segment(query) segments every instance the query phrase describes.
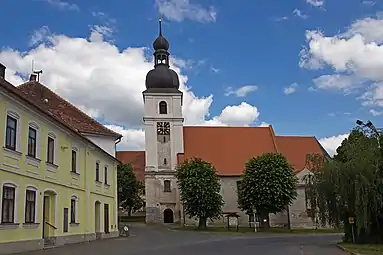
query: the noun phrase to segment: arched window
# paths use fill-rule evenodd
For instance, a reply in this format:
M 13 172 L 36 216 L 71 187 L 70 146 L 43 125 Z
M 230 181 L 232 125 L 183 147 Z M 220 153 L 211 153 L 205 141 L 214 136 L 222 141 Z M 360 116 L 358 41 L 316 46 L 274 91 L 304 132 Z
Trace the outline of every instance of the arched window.
M 9 182 L 5 182 L 2 186 L 2 199 L 1 204 L 2 202 L 1 215 L 1 221 L 0 223 L 14 223 L 18 222 L 17 219 L 17 211 L 18 207 L 16 206 L 18 201 L 18 187 L 16 184 Z
M 37 210 L 38 208 L 38 195 L 37 191 L 38 191 L 36 187 L 29 185 L 28 185 L 26 189 L 25 200 L 25 223 L 36 223 L 38 218 L 37 216 L 38 216 Z
M 159 113 L 162 114 L 167 114 L 167 103 L 165 101 L 161 101 L 159 104 Z
M 6 118 L 6 122 L 5 143 L 5 147 L 10 150 L 17 151 L 21 150 L 20 149 L 21 128 L 21 120 L 20 116 L 16 111 L 8 110 L 7 113 Z
M 71 198 L 70 205 L 71 213 L 70 222 L 71 224 L 75 224 L 78 223 L 78 218 L 77 220 L 78 212 L 78 197 L 76 195 L 72 195 Z
M 27 154 L 29 157 L 36 158 L 40 158 L 40 152 L 39 154 L 40 144 L 40 129 L 38 124 L 32 121 L 29 121 L 28 126 L 28 133 L 27 150 Z
M 170 180 L 165 180 L 164 183 L 164 192 L 171 192 L 171 184 Z

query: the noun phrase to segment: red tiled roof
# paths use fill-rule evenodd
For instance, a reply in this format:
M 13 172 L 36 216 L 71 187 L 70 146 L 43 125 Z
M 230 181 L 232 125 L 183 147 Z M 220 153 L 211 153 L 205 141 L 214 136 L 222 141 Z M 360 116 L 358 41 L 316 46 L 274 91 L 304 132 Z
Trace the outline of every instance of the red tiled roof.
M 276 141 L 278 146 L 279 152 L 283 154 L 293 166 L 296 172 L 298 172 L 304 169 L 306 165 L 306 158 L 308 154 L 318 154 L 326 156 L 326 154 L 315 137 L 310 137 L 288 136 L 276 136 Z
M 184 141 L 184 158 L 186 159 L 194 157 L 198 157 L 213 164 L 219 175 L 227 176 L 234 175 L 241 175 L 244 168 L 244 164 L 249 158 L 259 156 L 267 152 L 278 152 L 274 140 L 274 133 L 272 127 L 267 127 L 183 127 Z
M 133 170 L 136 176 L 136 179 L 140 181 L 144 181 L 145 179 L 145 151 L 117 151 L 116 154 L 117 159 L 118 159 L 123 163 L 125 164 L 130 163 L 132 164 Z
M 293 166 L 295 173 L 298 173 L 306 167 L 306 157 L 308 154 L 317 153 L 325 156 L 326 154 L 315 137 L 285 136 L 275 136 L 272 126 L 267 127 L 183 127 L 184 139 L 184 153 L 178 155 L 178 162 L 181 163 L 185 159 L 195 157 L 199 157 L 213 164 L 219 176 L 238 176 L 242 175 L 245 164 L 251 157 L 256 157 L 268 152 L 282 153 Z M 144 178 L 145 164 L 145 152 L 123 151 L 119 151 L 116 156 L 123 162 L 133 162 L 136 174 Z
M 111 158 L 115 160 L 117 160 L 116 158 L 112 156 L 90 140 L 88 139 L 80 133 L 80 131 L 73 126 L 68 123 L 62 118 L 61 118 L 55 114 L 52 113 L 47 107 L 43 107 L 35 102 L 28 93 L 25 93 L 14 86 L 10 83 L 4 79 L 0 77 L 0 87 L 4 88 L 8 93 L 14 96 L 27 104 L 35 110 L 40 112 L 49 118 L 50 118 L 54 121 L 57 122 L 70 130 L 78 135 L 84 140 L 93 145 L 106 155 Z
M 87 133 L 92 134 L 109 136 L 116 137 L 116 139 L 121 137 L 121 135 L 107 128 L 95 120 L 61 97 L 45 86 L 38 82 L 34 81 L 30 81 L 25 83 L 18 86 L 17 88 L 32 101 L 37 106 L 44 109 L 55 116 L 63 121 L 68 125 L 77 130 L 81 133 Z

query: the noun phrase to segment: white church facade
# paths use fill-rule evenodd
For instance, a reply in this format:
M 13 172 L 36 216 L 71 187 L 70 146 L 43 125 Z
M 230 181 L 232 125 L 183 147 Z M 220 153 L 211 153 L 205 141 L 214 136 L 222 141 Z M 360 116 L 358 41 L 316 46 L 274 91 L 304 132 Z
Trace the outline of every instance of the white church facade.
M 270 215 L 270 225 L 286 225 L 289 221 L 292 227 L 312 227 L 311 211 L 305 192 L 304 175 L 310 173 L 306 166 L 306 156 L 313 153 L 328 156 L 315 137 L 276 136 L 272 127 L 185 127 L 182 112 L 183 95 L 179 88 L 179 81 L 178 76 L 169 66 L 169 42 L 163 37 L 160 23 L 160 34 L 153 44 L 154 50 L 154 69 L 148 72 L 146 79 L 146 89 L 143 93 L 144 107 L 145 151 L 118 151 L 116 157 L 125 164 L 131 162 L 136 173 L 145 184 L 145 210 L 147 223 L 170 223 L 195 224 L 196 219 L 191 219 L 184 215 L 176 178 L 176 169 L 185 158 L 199 157 L 213 164 L 216 169 L 221 181 L 221 193 L 225 202 L 223 211 L 240 214 L 240 224 L 248 224 L 250 217 L 240 210 L 237 203 L 237 186 L 243 172 L 245 162 L 252 157 L 255 157 L 267 152 L 282 153 L 293 166 L 296 174 L 300 181 L 298 188 L 298 196 L 287 212 L 276 215 Z M 224 223 L 224 217 L 214 223 Z

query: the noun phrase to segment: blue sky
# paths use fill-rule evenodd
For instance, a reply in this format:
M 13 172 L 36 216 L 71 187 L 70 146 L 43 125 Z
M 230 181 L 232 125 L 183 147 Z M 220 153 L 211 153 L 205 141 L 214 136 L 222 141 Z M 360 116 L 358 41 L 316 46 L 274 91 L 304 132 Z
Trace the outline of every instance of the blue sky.
M 330 1 L 322 0 L 256 1 L 244 0 L 240 3 L 228 0 L 144 0 L 136 1 L 14 0 L 2 0 L 0 11 L 0 20 L 2 27 L 0 59 L 8 68 L 8 78 L 16 84 L 28 75 L 32 58 L 36 67 L 44 69 L 43 82 L 88 113 L 119 131 L 127 133 L 129 140 L 142 139 L 141 128 L 137 121 L 123 120 L 137 118 L 113 103 L 119 100 L 128 108 L 129 103 L 141 105 L 139 92 L 144 85 L 145 74 L 150 65 L 151 45 L 158 32 L 157 18 L 161 14 L 164 19 L 164 34 L 170 42 L 170 51 L 174 60 L 175 69 L 185 78 L 185 84 L 195 97 L 190 97 L 190 104 L 199 103 L 203 119 L 188 121 L 193 125 L 212 123 L 235 125 L 259 125 L 263 122 L 272 124 L 277 134 L 286 135 L 314 135 L 320 138 L 335 138 L 325 145 L 331 149 L 345 136 L 354 125 L 356 119 L 371 120 L 377 126 L 382 126 L 383 88 L 380 83 L 383 79 L 379 73 L 383 64 L 379 59 L 370 62 L 368 57 L 383 55 L 382 15 L 383 3 L 378 1 L 344 0 Z M 94 77 L 87 77 L 75 74 L 91 66 L 96 70 L 109 70 L 107 77 L 112 80 L 109 85 L 106 77 L 103 84 L 94 85 Z M 119 78 L 114 68 L 113 59 L 105 55 L 114 51 L 115 67 L 123 73 L 124 65 L 133 74 Z M 84 58 L 91 60 L 82 67 L 74 64 L 65 67 L 65 62 L 77 61 L 84 62 Z M 121 60 L 122 52 L 129 47 L 133 49 L 128 58 Z M 107 86 L 112 92 L 99 95 L 94 91 Z M 84 38 L 89 42 L 76 45 L 73 40 Z M 377 54 L 365 52 L 372 45 Z M 186 113 L 192 119 L 193 107 Z M 104 58 L 109 67 L 100 66 Z M 90 38 L 92 31 L 100 37 Z M 207 99 L 211 94 L 212 100 L 210 107 Z M 81 96 L 87 94 L 88 104 Z M 228 106 L 234 106 L 225 112 L 221 112 Z M 119 116 L 115 112 L 117 108 L 122 110 Z M 135 56 L 141 64 L 135 64 Z M 84 46 L 88 51 L 80 50 Z M 109 47 L 107 52 L 102 47 Z

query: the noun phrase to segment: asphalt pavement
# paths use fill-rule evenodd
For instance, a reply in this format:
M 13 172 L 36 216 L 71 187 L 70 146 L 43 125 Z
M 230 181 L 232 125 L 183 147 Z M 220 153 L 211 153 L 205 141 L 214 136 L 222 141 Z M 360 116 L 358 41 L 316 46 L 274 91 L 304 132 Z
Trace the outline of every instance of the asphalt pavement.
M 346 254 L 334 245 L 341 240 L 341 235 L 337 234 L 310 235 L 310 234 L 289 235 L 285 234 L 281 235 L 231 235 L 182 231 L 175 231 L 160 227 L 131 226 L 131 235 L 128 237 L 122 237 L 114 239 L 97 241 L 79 244 L 68 245 L 51 249 L 24 253 L 30 255 L 82 255 L 86 254 L 99 255 L 147 255 L 152 253 L 158 255 L 216 255 L 229 255 L 233 254 L 238 255 L 256 254 L 273 255 L 344 255 Z

